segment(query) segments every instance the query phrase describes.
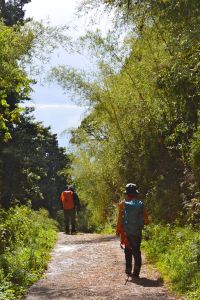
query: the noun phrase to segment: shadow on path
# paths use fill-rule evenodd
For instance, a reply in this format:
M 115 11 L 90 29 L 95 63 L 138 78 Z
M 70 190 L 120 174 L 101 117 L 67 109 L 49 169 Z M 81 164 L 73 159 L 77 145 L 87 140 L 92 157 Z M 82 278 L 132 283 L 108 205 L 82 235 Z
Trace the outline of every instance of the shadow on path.
M 74 245 L 83 244 L 94 244 L 98 243 L 107 242 L 115 240 L 118 240 L 118 237 L 114 235 L 109 235 L 111 236 L 102 236 L 96 237 L 92 239 L 88 238 L 87 239 L 71 240 L 70 239 L 64 242 L 63 244 L 76 244 Z M 65 236 L 70 236 L 71 238 L 71 235 L 67 235 Z
M 139 277 L 141 278 L 133 278 L 128 282 L 131 282 L 137 285 L 139 285 L 145 287 L 162 287 L 163 285 L 163 281 L 162 279 L 158 279 L 154 280 L 143 277 Z

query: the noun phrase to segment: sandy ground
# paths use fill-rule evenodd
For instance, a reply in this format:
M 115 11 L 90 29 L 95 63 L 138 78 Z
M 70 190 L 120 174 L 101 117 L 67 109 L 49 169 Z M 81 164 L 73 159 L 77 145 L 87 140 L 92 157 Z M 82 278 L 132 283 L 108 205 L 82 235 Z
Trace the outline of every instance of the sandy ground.
M 127 277 L 124 272 L 124 254 L 119 245 L 119 239 L 112 235 L 103 236 L 96 234 L 89 234 L 67 235 L 63 233 L 59 233 L 59 237 L 56 245 L 52 253 L 52 258 L 46 271 L 43 278 L 31 287 L 25 300 L 44 300 L 59 299 L 57 300 L 72 299 L 83 300 L 90 299 L 116 299 L 127 300 L 131 299 L 140 300 L 174 300 L 176 298 L 169 294 L 161 281 L 160 281 L 156 272 L 149 272 L 149 267 L 143 258 L 143 265 L 139 279 L 130 280 L 126 282 Z

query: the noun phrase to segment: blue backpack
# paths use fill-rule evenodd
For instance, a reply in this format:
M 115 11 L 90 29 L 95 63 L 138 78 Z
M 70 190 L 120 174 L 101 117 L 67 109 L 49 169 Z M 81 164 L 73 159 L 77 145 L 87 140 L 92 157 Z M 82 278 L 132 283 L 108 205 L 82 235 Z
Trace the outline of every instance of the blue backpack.
M 125 201 L 125 204 L 122 216 L 122 225 L 124 230 L 127 235 L 140 235 L 144 226 L 144 205 L 142 201 L 138 200 L 132 200 L 128 201 Z

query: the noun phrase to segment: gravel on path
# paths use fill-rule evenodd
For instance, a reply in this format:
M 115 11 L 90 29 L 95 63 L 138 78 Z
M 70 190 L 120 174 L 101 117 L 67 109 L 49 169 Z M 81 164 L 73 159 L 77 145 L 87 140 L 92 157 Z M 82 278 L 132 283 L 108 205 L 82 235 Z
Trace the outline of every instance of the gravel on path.
M 113 235 L 85 234 L 71 235 L 67 235 L 63 233 L 59 233 L 58 241 L 52 253 L 52 258 L 46 271 L 43 278 L 33 285 L 29 290 L 25 300 L 49 300 L 56 299 L 60 300 L 69 299 L 85 300 L 96 299 L 144 300 L 175 300 L 176 298 L 168 293 L 161 280 L 159 280 L 157 272 L 149 272 L 147 266 L 147 262 L 143 261 L 143 265 L 139 279 L 126 281 L 127 278 L 124 272 L 124 254 L 119 245 L 119 241 L 117 237 Z

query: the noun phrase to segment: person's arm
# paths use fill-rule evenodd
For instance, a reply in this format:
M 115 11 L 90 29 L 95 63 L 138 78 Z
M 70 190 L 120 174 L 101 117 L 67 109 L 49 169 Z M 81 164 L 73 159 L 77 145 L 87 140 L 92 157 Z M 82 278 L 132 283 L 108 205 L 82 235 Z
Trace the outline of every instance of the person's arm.
M 63 209 L 64 193 L 62 192 L 60 197 L 59 206 L 60 209 Z
M 60 198 L 60 199 L 63 203 L 64 196 L 64 193 L 62 191 Z
M 118 216 L 117 221 L 116 234 L 119 235 L 121 234 L 123 230 L 122 229 L 122 215 L 124 207 L 124 202 L 121 202 L 118 207 Z
M 81 206 L 79 198 L 77 194 L 77 193 L 74 192 L 74 196 L 73 194 L 74 198 L 74 204 L 77 210 L 80 210 L 81 208 Z

